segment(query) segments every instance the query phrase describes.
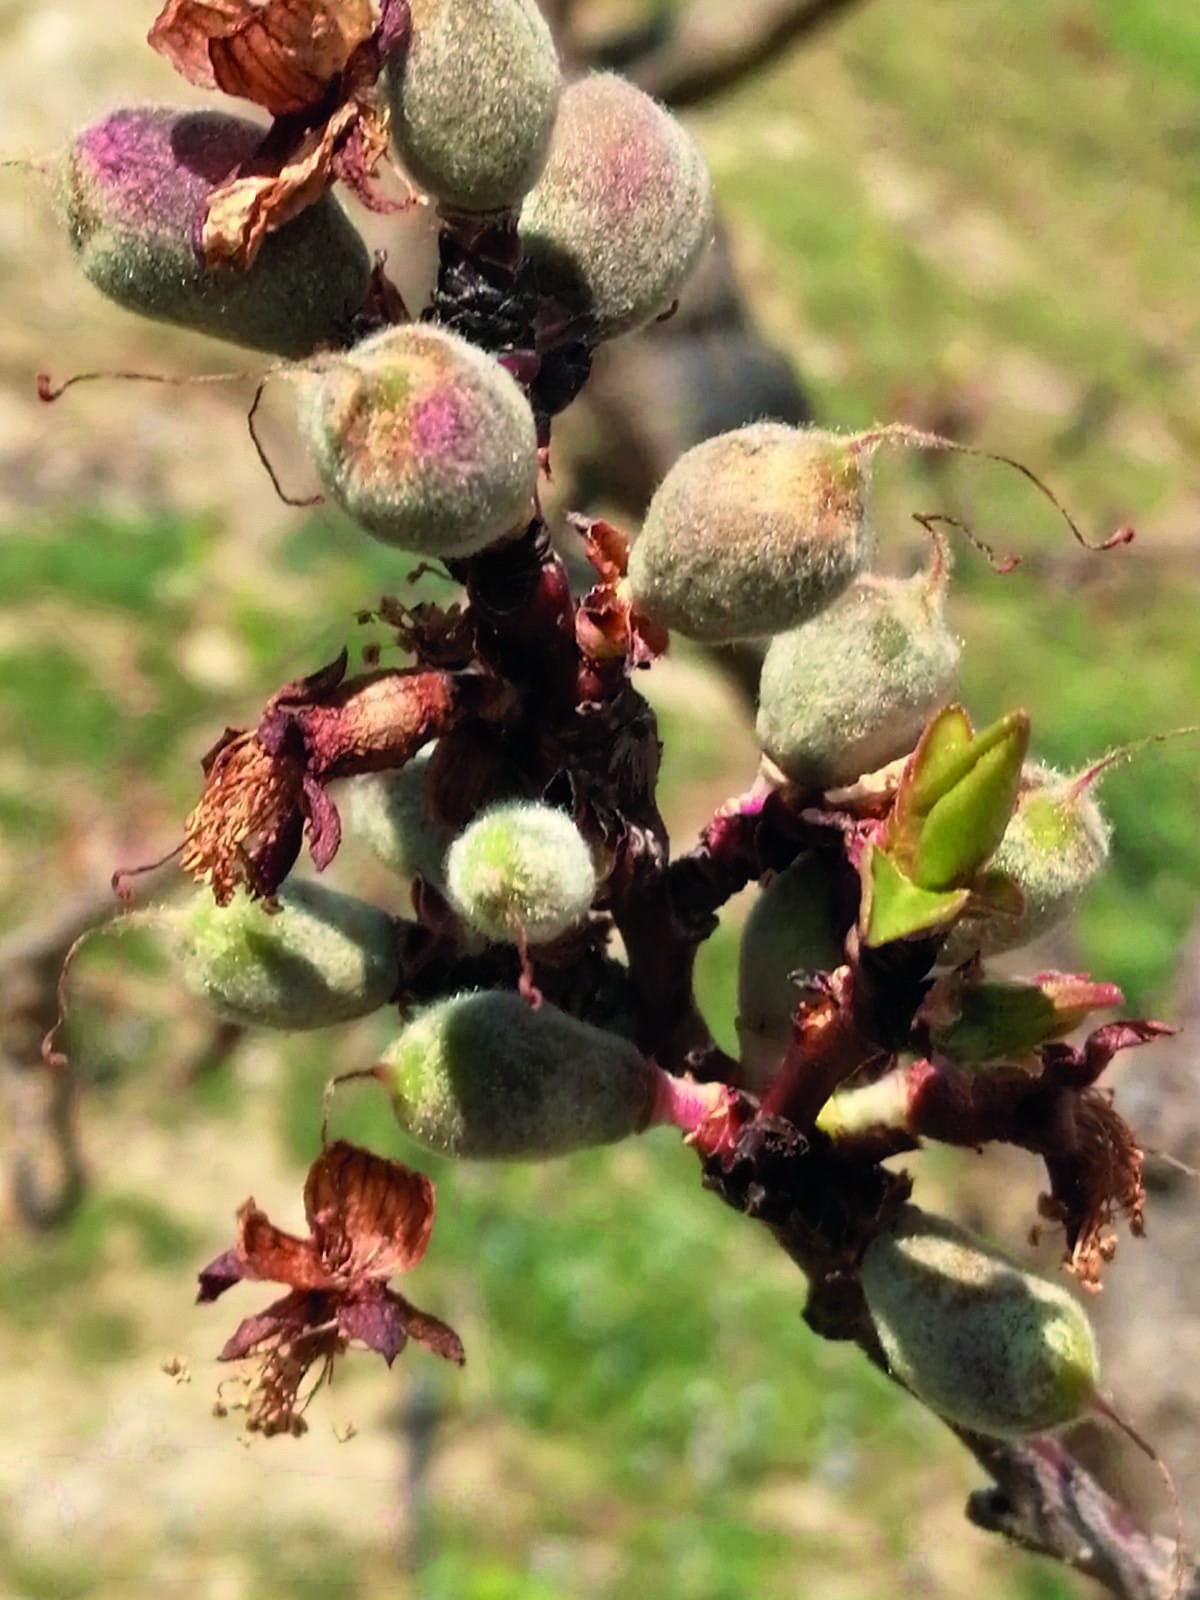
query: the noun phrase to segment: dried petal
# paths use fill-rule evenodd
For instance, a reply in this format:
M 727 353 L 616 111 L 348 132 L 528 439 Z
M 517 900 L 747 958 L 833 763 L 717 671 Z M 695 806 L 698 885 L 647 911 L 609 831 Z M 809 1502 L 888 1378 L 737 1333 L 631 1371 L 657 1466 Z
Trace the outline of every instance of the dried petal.
M 251 1199 L 243 1205 L 238 1214 L 239 1231 L 238 1252 L 246 1264 L 246 1277 L 287 1284 L 296 1289 L 323 1289 L 331 1287 L 331 1277 L 313 1239 L 299 1238 L 276 1227 Z
M 434 1222 L 434 1188 L 429 1179 L 398 1162 L 388 1160 L 340 1140 L 327 1148 L 311 1167 L 305 1187 L 305 1210 L 319 1251 L 328 1271 L 352 1282 L 368 1278 L 381 1280 L 416 1266 L 425 1254 Z
M 419 1310 L 401 1296 L 393 1291 L 388 1291 L 388 1297 L 401 1307 L 408 1337 L 433 1353 L 460 1366 L 465 1364 L 466 1355 L 460 1338 L 450 1326 L 434 1316 Z
M 1041 1053 L 1047 1074 L 1059 1083 L 1083 1086 L 1094 1084 L 1118 1052 L 1176 1034 L 1177 1029 L 1169 1025 L 1142 1019 L 1123 1019 L 1094 1030 L 1080 1047 L 1061 1044 L 1048 1045 Z
M 340 106 L 327 122 L 306 135 L 277 171 L 238 177 L 212 192 L 200 239 L 206 265 L 231 264 L 244 268 L 253 262 L 268 234 L 275 231 L 321 197 L 331 182 L 334 156 L 353 131 L 359 113 L 353 103 Z
M 200 1288 L 197 1297 L 197 1303 L 210 1303 L 236 1284 L 247 1277 L 246 1264 L 238 1250 L 235 1248 L 224 1252 L 198 1274 Z
M 252 732 L 225 742 L 208 765 L 203 796 L 186 821 L 181 865 L 184 871 L 211 885 L 218 904 L 227 905 L 241 885 L 253 896 L 271 895 L 296 861 L 302 839 L 303 760 L 289 752 L 269 753 Z
M 342 1338 L 363 1344 L 384 1357 L 389 1367 L 411 1338 L 444 1359 L 461 1366 L 465 1361 L 465 1351 L 455 1331 L 437 1318 L 421 1311 L 396 1292 L 383 1289 L 373 1289 L 343 1302 L 338 1309 L 338 1328 Z
M 307 1291 L 294 1290 L 262 1311 L 246 1317 L 223 1346 L 218 1358 L 224 1362 L 239 1360 L 257 1351 L 267 1344 L 277 1342 L 289 1334 L 301 1334 L 314 1322 L 324 1322 L 326 1317 L 312 1315 L 317 1297 Z
M 166 56 L 188 81 L 253 101 L 277 116 L 305 110 L 321 101 L 332 79 L 344 70 L 355 50 L 370 38 L 376 25 L 369 0 L 215 0 L 169 0 L 148 35 L 151 46 Z

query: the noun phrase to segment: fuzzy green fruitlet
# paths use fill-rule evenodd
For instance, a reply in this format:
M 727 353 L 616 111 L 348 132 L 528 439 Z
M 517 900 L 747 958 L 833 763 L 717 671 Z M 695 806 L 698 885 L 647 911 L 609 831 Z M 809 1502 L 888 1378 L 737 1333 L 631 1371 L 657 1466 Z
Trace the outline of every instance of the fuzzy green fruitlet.
M 319 380 L 307 411 L 307 432 L 320 475 L 331 495 L 355 520 L 381 541 L 434 558 L 462 558 L 526 527 L 531 515 L 538 471 L 536 430 L 530 406 L 517 383 L 491 356 L 451 332 L 427 325 L 405 325 L 384 330 L 329 367 Z
M 779 633 L 807 622 L 835 600 L 862 571 L 872 545 L 865 521 L 866 461 L 845 438 L 820 430 L 760 422 L 705 441 L 680 458 L 655 493 L 630 559 L 629 582 L 636 605 L 657 622 L 696 640 L 719 642 Z
M 535 268 L 540 286 L 587 320 L 594 339 L 607 339 L 645 324 L 670 309 L 712 238 L 714 222 L 712 183 L 703 156 L 687 131 L 659 104 L 629 82 L 613 74 L 593 74 L 569 86 L 563 93 L 545 172 L 526 200 L 520 223 L 522 246 Z
M 510 802 L 497 805 L 478 816 L 452 844 L 446 863 L 447 890 L 452 904 L 471 928 L 496 942 L 514 942 L 524 938 L 534 945 L 551 941 L 579 923 L 588 913 L 597 887 L 591 850 L 571 818 L 558 809 L 536 802 Z
M 911 750 L 932 714 L 954 697 L 961 651 L 944 618 L 946 562 L 940 550 L 929 570 L 904 581 L 864 574 L 835 604 L 799 628 L 774 638 L 767 652 L 760 684 L 757 729 L 762 748 L 792 781 L 813 789 L 831 789 L 879 768 Z
M 976 951 L 989 956 L 1020 947 L 1059 925 L 1072 913 L 1109 858 L 1109 828 L 1090 790 L 1086 773 L 1080 777 L 1063 776 L 1044 767 L 1027 766 L 1016 809 L 992 860 L 992 868 L 1009 876 L 1021 891 L 1024 908 L 1016 915 L 995 914 L 963 921 L 953 932 L 943 952 L 944 960 L 957 963 Z
M 305 358 L 323 345 L 343 343 L 367 297 L 371 264 L 366 246 L 337 202 L 327 194 L 267 238 L 254 262 L 246 269 L 206 266 L 196 244 L 212 190 L 257 149 L 264 135 L 261 126 L 225 114 L 160 108 L 119 109 L 76 135 L 64 159 L 59 196 L 72 244 L 87 279 L 111 300 L 141 316 L 185 326 L 217 338 L 290 358 Z
M 352 778 L 346 784 L 338 803 L 347 836 L 360 838 L 383 864 L 403 878 L 419 876 L 439 890 L 444 886 L 446 854 L 454 837 L 452 830 L 431 814 L 427 794 L 428 767 L 436 746 L 428 745 L 400 769 Z
M 184 984 L 228 1019 L 246 1025 L 296 1031 L 328 1027 L 362 1017 L 386 1005 L 401 980 L 394 920 L 380 908 L 312 881 L 291 878 L 278 892 L 278 911 L 269 911 L 262 902 L 240 894 L 226 907 L 217 906 L 208 890 L 200 891 L 185 910 L 170 915 Z
M 557 55 L 551 33 L 534 0 L 409 0 L 412 33 L 389 67 L 387 81 L 393 139 L 408 174 L 446 208 L 471 213 L 503 211 L 517 206 L 539 177 L 548 152 L 562 85 Z
M 955 1224 L 908 1206 L 867 1248 L 862 1265 L 862 1283 L 870 1313 L 893 1375 L 930 1407 L 953 1422 L 989 1436 L 1014 1437 L 1045 1432 L 1080 1420 L 1097 1398 L 1098 1358 L 1093 1331 L 1081 1307 L 1065 1289 L 1026 1271 Z
M 819 973 L 833 971 L 844 959 L 842 942 L 836 935 L 835 873 L 828 857 L 807 853 L 776 876 L 757 898 L 745 924 L 739 952 L 738 1031 L 741 1049 L 741 1085 L 759 1094 L 774 1076 L 791 1036 L 791 1024 L 801 988 Z
M 653 1116 L 657 1073 L 629 1041 L 580 1021 L 547 1003 L 535 1010 L 518 995 L 503 990 L 458 995 L 431 1006 L 410 1022 L 382 1059 L 376 1074 L 389 1090 L 399 1125 L 414 1139 L 445 1154 L 473 1159 L 544 1159 L 619 1140 L 644 1129 Z

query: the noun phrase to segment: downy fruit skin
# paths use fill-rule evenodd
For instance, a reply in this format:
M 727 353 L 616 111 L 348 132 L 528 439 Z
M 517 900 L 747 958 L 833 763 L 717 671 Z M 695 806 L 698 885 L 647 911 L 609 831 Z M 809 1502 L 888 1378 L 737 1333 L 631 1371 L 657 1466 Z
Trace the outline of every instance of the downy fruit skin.
M 840 436 L 821 430 L 760 422 L 705 441 L 682 456 L 655 493 L 630 558 L 629 580 L 635 604 L 655 620 L 693 639 L 716 643 L 777 634 L 807 622 L 835 600 L 864 568 L 872 545 L 865 521 L 866 463 Z
M 491 356 L 448 331 L 426 324 L 389 328 L 362 343 L 323 373 L 307 406 L 306 429 L 317 467 L 329 494 L 359 523 L 381 541 L 434 558 L 462 558 L 528 526 L 537 479 L 537 440 L 532 411 L 519 385 Z
M 261 902 L 240 894 L 227 906 L 218 908 L 208 891 L 201 891 L 179 917 L 177 945 L 183 979 L 189 990 L 212 1005 L 225 1018 L 244 1025 L 296 1031 L 324 1028 L 365 1016 L 388 1003 L 401 980 L 393 919 L 381 908 L 310 881 L 290 878 L 278 891 L 279 911 L 269 913 Z
M 739 953 L 738 1030 L 741 1048 L 742 1086 L 759 1094 L 775 1075 L 790 1038 L 792 1018 L 803 986 L 819 973 L 833 971 L 844 959 L 842 944 L 835 932 L 835 875 L 827 857 L 807 853 L 774 878 L 757 897 L 745 924 Z
M 870 1313 L 893 1374 L 921 1400 L 954 1423 L 996 1437 L 1017 1437 L 1049 1431 L 1081 1419 L 1097 1395 L 1098 1357 L 1093 1331 L 1080 1305 L 1062 1287 L 1027 1272 L 956 1225 L 910 1206 L 868 1246 L 862 1265 L 862 1283 Z
M 411 36 L 389 65 L 386 80 L 394 144 L 409 175 L 446 208 L 473 214 L 516 208 L 539 177 L 547 157 L 563 83 L 552 35 L 534 0 L 410 0 Z
M 134 313 L 289 358 L 304 358 L 323 345 L 342 343 L 367 296 L 371 267 L 368 249 L 337 202 L 328 194 L 270 236 L 249 268 L 207 267 L 197 247 L 207 202 L 214 188 L 259 147 L 266 131 L 260 126 L 225 114 L 160 108 L 120 109 L 75 136 L 63 162 L 59 198 L 72 245 L 87 279 L 110 299 Z
M 347 781 L 338 800 L 346 836 L 360 838 L 381 863 L 403 878 L 420 877 L 439 890 L 445 886 L 445 857 L 455 835 L 430 812 L 427 796 L 427 777 L 435 746 L 429 744 L 400 769 L 356 777 Z
M 525 202 L 519 225 L 525 254 L 533 262 L 540 288 L 588 320 L 593 338 L 606 339 L 643 325 L 670 309 L 712 238 L 715 213 L 711 179 L 701 152 L 686 130 L 657 102 L 620 76 L 594 73 L 568 86 L 562 96 L 545 171 Z
M 1027 768 L 1014 814 L 989 867 L 1007 874 L 1020 886 L 1024 899 L 1024 910 L 1016 917 L 999 914 L 964 921 L 956 926 L 942 951 L 942 962 L 957 964 L 977 951 L 986 957 L 1021 947 L 1061 924 L 1072 914 L 1109 859 L 1110 829 L 1089 789 L 1076 790 L 1075 779 L 1038 766 Z
M 523 936 L 533 945 L 550 942 L 579 923 L 587 915 L 596 891 L 596 875 L 590 849 L 572 819 L 560 810 L 537 802 L 509 802 L 494 806 L 477 817 L 454 842 L 447 858 L 446 874 L 449 900 L 469 926 L 495 942 L 514 942 Z
M 444 1154 L 471 1159 L 544 1159 L 616 1141 L 642 1130 L 650 1118 L 654 1094 L 654 1071 L 630 1042 L 580 1021 L 547 1003 L 535 1011 L 520 996 L 502 990 L 457 995 L 431 1006 L 411 1021 L 383 1058 L 378 1074 L 389 1090 L 399 1124 L 413 1139 Z
M 931 715 L 954 698 L 961 652 L 959 643 L 945 623 L 943 611 L 944 586 L 920 572 L 906 581 L 865 574 L 833 605 L 802 626 L 775 638 L 767 651 L 760 683 L 757 733 L 764 750 L 791 780 L 810 789 L 830 789 L 873 771 L 912 750 Z

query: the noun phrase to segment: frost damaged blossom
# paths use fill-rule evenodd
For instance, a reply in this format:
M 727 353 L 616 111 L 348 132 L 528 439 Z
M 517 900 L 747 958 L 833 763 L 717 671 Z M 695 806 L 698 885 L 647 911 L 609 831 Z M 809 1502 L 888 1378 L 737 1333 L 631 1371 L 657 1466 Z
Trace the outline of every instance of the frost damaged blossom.
M 336 179 L 344 180 L 364 203 L 376 209 L 393 209 L 377 195 L 371 181 L 388 149 L 387 121 L 376 87 L 385 54 L 399 44 L 408 28 L 408 0 L 383 0 L 377 11 L 371 0 L 168 0 L 149 33 L 149 41 L 191 84 L 223 91 L 263 107 L 275 118 L 255 155 L 233 171 L 211 196 L 197 242 L 209 267 L 224 263 L 244 268 L 253 262 L 266 237 L 317 200 Z
M 250 1198 L 238 1212 L 238 1243 L 199 1273 L 199 1303 L 212 1302 L 239 1281 L 267 1281 L 287 1285 L 290 1292 L 263 1311 L 245 1318 L 219 1354 L 222 1362 L 257 1357 L 260 1363 L 247 1406 L 247 1429 L 268 1435 L 303 1432 L 302 1409 L 331 1372 L 333 1361 L 353 1342 L 381 1354 L 390 1367 L 410 1339 L 460 1366 L 466 1359 L 460 1339 L 447 1324 L 420 1310 L 386 1285 L 391 1275 L 413 1269 L 425 1255 L 434 1221 L 435 1193 L 432 1181 L 402 1165 L 340 1141 L 326 1148 L 310 1168 L 303 1195 L 310 1236 L 301 1238 L 276 1228 Z M 321 1367 L 311 1393 L 301 1399 L 300 1389 L 310 1369 Z
M 286 685 L 270 699 L 255 731 L 228 730 L 204 761 L 205 790 L 186 822 L 182 869 L 211 886 L 218 904 L 227 904 L 240 886 L 254 897 L 270 899 L 295 863 L 307 827 L 310 852 L 319 871 L 337 854 L 341 836 L 339 815 L 324 786 L 330 779 L 403 766 L 423 745 L 448 729 L 465 700 L 484 717 L 504 710 L 506 696 L 491 679 L 434 672 L 378 671 L 345 680 L 347 657 L 345 651 L 333 662 L 307 678 Z
M 1000 1064 L 965 1069 L 940 1060 L 919 1062 L 905 1072 L 906 1127 L 911 1134 L 957 1145 L 980 1146 L 990 1141 L 1010 1142 L 1040 1156 L 1045 1164 L 1051 1191 L 1039 1201 L 1040 1215 L 1063 1226 L 1066 1242 L 1064 1262 L 1086 1289 L 1099 1289 L 1102 1267 L 1115 1251 L 1114 1217 L 1123 1213 L 1134 1235 L 1142 1231 L 1145 1200 L 1141 1151 L 1134 1134 L 1112 1104 L 1111 1092 L 1095 1086 L 1098 1078 L 1117 1053 L 1174 1032 L 1162 1023 L 1129 1019 L 1096 1028 L 1080 1046 L 1055 1041 L 1041 1046 L 1032 1070 Z

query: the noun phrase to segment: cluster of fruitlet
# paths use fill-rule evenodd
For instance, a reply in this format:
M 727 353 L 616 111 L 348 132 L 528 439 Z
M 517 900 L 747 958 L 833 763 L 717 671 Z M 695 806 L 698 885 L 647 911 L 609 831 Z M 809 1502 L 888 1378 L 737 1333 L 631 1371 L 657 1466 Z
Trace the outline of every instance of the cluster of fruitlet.
M 1118 1211 L 1141 1227 L 1141 1151 L 1097 1080 L 1116 1051 L 1163 1030 L 1134 1020 L 1096 1027 L 1079 1046 L 1065 1037 L 1120 995 L 1110 986 L 1058 974 L 999 980 L 983 964 L 1063 921 L 1107 861 L 1108 833 L 1092 794 L 1094 773 L 1065 778 L 1027 759 L 1029 720 L 1019 711 L 978 732 L 955 700 L 960 647 L 944 616 L 950 562 L 939 537 L 926 570 L 902 579 L 871 571 L 870 463 L 889 430 L 854 437 L 764 422 L 715 438 L 684 455 L 659 487 L 633 550 L 611 526 L 576 519 L 555 537 L 581 540 L 596 581 L 574 595 L 539 509 L 552 418 L 584 380 L 593 347 L 669 312 L 712 231 L 711 183 L 696 144 L 665 110 L 619 76 L 593 75 L 563 86 L 551 36 L 531 0 L 408 0 L 374 44 L 396 157 L 437 211 L 442 266 L 423 314 L 401 308 L 326 185 L 279 211 L 252 260 L 212 265 L 202 248 L 218 195 L 269 167 L 273 133 L 225 116 L 154 109 L 118 111 L 74 139 L 62 184 L 70 234 L 88 279 L 122 305 L 290 358 L 303 395 L 303 429 L 326 493 L 374 538 L 444 567 L 464 592 L 453 606 L 382 607 L 410 664 L 347 676 L 347 658 L 273 695 L 256 727 L 227 734 L 206 760 L 204 791 L 187 823 L 183 866 L 205 885 L 185 908 L 166 911 L 183 983 L 239 1024 L 320 1029 L 398 1005 L 403 1025 L 374 1070 L 411 1138 L 459 1158 L 546 1158 L 674 1124 L 702 1156 L 707 1185 L 771 1225 L 809 1275 L 809 1322 L 860 1343 L 929 1406 L 961 1428 L 992 1437 L 1038 1433 L 1079 1419 L 1097 1401 L 1096 1345 L 1074 1298 L 909 1202 L 910 1181 L 882 1162 L 927 1138 L 971 1147 L 1006 1140 L 1043 1158 L 1049 1182 L 1041 1213 L 1065 1230 L 1067 1261 L 1085 1285 L 1096 1283 Z M 756 724 L 765 760 L 749 791 L 717 814 L 694 848 L 672 858 L 655 797 L 659 752 L 654 716 L 633 681 L 666 647 L 667 629 L 705 643 L 769 637 Z M 763 886 L 741 941 L 739 1060 L 714 1045 L 692 993 L 693 959 L 725 902 L 751 881 Z M 406 916 L 290 875 L 306 838 L 318 870 L 333 860 L 343 830 L 364 840 L 412 891 Z M 273 1379 L 306 1363 L 272 1346 Z

